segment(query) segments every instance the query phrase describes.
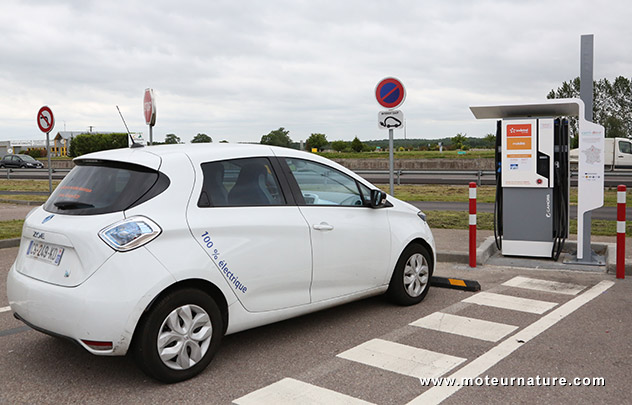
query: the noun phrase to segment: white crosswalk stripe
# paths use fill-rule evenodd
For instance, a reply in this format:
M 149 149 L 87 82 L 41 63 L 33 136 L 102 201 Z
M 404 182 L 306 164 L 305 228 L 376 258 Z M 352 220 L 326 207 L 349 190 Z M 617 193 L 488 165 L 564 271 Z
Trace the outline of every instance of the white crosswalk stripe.
M 411 325 L 424 328 L 473 338 L 492 342 L 496 342 L 516 330 L 517 326 L 510 325 L 455 315 L 440 312 L 436 312 L 409 324 Z
M 264 405 L 291 404 L 312 405 L 329 404 L 352 405 L 372 405 L 371 403 L 334 391 L 303 382 L 290 378 L 284 378 L 284 379 L 255 391 L 233 401 L 233 404 L 242 405 Z
M 418 378 L 428 378 L 439 377 L 466 360 L 466 359 L 401 344 L 380 339 L 373 339 L 344 352 L 338 355 L 338 357 L 350 360 L 401 374 Z
M 576 295 L 587 287 L 581 285 L 544 280 L 528 278 L 526 277 L 517 276 L 503 283 L 502 285 L 507 286 L 539 291 L 563 294 L 568 295 Z
M 557 305 L 557 303 L 517 297 L 487 292 L 481 292 L 464 299 L 462 302 L 513 310 L 518 311 L 537 314 L 543 314 Z

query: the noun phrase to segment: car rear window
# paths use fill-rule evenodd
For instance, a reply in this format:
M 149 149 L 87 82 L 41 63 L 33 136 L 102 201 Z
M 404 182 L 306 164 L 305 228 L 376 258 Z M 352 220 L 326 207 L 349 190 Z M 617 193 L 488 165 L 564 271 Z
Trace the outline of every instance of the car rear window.
M 91 160 L 89 161 L 76 161 L 76 166 L 64 179 L 55 190 L 46 203 L 44 209 L 49 212 L 71 215 L 92 215 L 116 212 L 128 209 L 158 195 L 168 187 L 169 183 L 167 176 L 159 172 L 143 166 L 120 162 Z

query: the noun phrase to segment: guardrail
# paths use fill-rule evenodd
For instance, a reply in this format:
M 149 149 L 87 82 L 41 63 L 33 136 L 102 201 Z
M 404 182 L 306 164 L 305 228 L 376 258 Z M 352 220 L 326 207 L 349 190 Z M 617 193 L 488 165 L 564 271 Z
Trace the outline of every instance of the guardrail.
M 44 178 L 48 177 L 48 169 L 27 169 L 5 168 L 0 168 L 0 178 L 11 179 L 14 174 L 13 178 L 25 178 L 25 176 L 19 176 L 26 174 Z M 67 169 L 53 168 L 51 173 L 56 174 L 56 178 L 63 177 L 73 169 Z
M 464 177 L 466 181 L 475 180 L 478 186 L 482 185 L 482 179 L 493 179 L 495 183 L 495 171 L 491 170 L 407 170 L 399 169 L 394 171 L 394 175 L 398 186 L 401 185 L 401 181 L 402 177 L 416 175 L 460 176 Z M 379 175 L 388 176 L 389 172 L 388 170 L 354 170 L 354 172 L 362 176 L 365 175 Z M 628 177 L 632 176 L 632 171 L 624 172 L 611 172 L 605 171 L 605 179 L 612 178 Z M 571 179 L 577 180 L 578 175 L 578 171 L 571 171 Z
M 457 176 L 465 177 L 466 184 L 470 181 L 476 181 L 477 186 L 482 186 L 482 179 L 493 179 L 495 182 L 495 171 L 491 170 L 411 170 L 397 169 L 394 173 L 397 185 L 401 185 L 401 181 L 402 177 L 418 175 Z M 24 169 L 2 168 L 0 171 L 0 178 L 11 179 L 13 174 L 13 178 L 25 178 L 32 177 L 46 179 L 48 174 L 48 169 Z M 389 170 L 354 170 L 354 172 L 360 175 L 377 175 L 388 176 Z M 605 171 L 605 179 L 611 178 L 628 177 L 632 176 L 632 171 L 622 172 L 613 172 Z M 56 180 L 62 178 L 72 169 L 62 168 L 53 168 L 52 171 Z M 577 171 L 571 171 L 571 179 L 577 179 Z
M 398 186 L 401 185 L 401 179 L 403 176 L 420 175 L 431 175 L 454 176 L 463 176 L 469 179 L 476 179 L 477 185 L 480 186 L 482 177 L 493 177 L 495 180 L 495 172 L 492 170 L 462 171 L 464 170 L 405 170 L 399 169 L 394 171 L 394 175 Z M 389 172 L 388 170 L 354 170 L 354 172 L 360 175 L 383 175 L 388 176 Z

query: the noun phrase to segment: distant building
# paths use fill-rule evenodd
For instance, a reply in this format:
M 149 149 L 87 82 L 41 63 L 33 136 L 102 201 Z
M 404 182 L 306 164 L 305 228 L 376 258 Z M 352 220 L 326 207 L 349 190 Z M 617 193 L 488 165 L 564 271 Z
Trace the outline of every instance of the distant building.
M 59 131 L 53 139 L 53 143 L 51 146 L 51 156 L 67 156 L 71 140 L 76 136 L 80 134 L 85 133 L 85 131 Z

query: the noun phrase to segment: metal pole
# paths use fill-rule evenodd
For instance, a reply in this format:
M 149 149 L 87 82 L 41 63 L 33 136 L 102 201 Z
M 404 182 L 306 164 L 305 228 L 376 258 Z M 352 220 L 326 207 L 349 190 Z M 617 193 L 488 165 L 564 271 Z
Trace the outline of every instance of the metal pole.
M 585 120 L 592 122 L 593 116 L 593 57 L 594 35 L 581 35 L 580 56 L 580 97 L 585 106 Z M 579 261 L 592 262 L 591 235 L 591 227 L 592 211 L 584 212 L 583 243 L 582 242 L 583 251 L 583 257 L 578 259 Z M 581 136 L 579 141 L 581 142 Z
M 50 149 L 49 134 L 51 132 L 47 132 L 46 135 L 46 144 L 47 154 L 48 170 L 49 190 L 49 194 L 53 193 L 52 192 L 52 169 L 50 153 Z
M 150 146 L 153 145 L 153 126 L 151 125 L 149 125 L 149 144 Z
M 393 141 L 393 129 L 389 127 L 389 183 L 390 195 L 394 196 L 394 164 Z

